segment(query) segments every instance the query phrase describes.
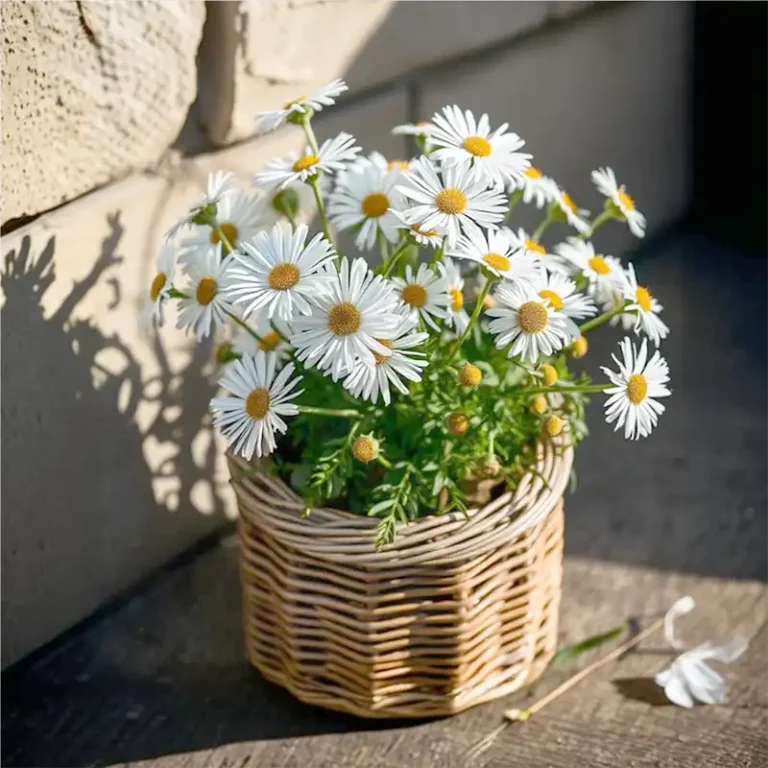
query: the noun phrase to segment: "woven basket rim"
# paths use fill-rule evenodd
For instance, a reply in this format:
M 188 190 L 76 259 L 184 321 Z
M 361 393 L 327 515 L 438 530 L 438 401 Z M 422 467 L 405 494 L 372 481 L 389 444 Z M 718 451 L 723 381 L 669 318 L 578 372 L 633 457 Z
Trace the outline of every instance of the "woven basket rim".
M 432 514 L 404 524 L 398 528 L 394 542 L 379 549 L 375 546 L 377 518 L 326 507 L 313 509 L 308 516 L 301 516 L 306 502 L 279 476 L 256 471 L 243 458 L 227 453 L 230 467 L 242 470 L 233 482 L 242 515 L 288 545 L 330 560 L 381 566 L 449 562 L 478 556 L 513 539 L 539 522 L 552 508 L 563 494 L 569 478 L 574 449 L 564 437 L 538 444 L 536 465 L 523 476 L 514 491 L 508 491 L 487 504 L 464 513 Z

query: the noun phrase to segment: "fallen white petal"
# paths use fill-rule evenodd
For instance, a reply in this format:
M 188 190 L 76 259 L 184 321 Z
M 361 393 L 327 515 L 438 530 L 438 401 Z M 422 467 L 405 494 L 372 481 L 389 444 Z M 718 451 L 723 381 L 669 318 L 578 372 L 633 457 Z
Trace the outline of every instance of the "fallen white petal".
M 664 621 L 664 632 L 666 640 L 673 648 L 680 649 L 684 647 L 683 643 L 676 638 L 674 628 L 674 623 L 677 618 L 690 612 L 695 608 L 695 600 L 690 596 L 684 596 L 675 602 L 666 613 Z

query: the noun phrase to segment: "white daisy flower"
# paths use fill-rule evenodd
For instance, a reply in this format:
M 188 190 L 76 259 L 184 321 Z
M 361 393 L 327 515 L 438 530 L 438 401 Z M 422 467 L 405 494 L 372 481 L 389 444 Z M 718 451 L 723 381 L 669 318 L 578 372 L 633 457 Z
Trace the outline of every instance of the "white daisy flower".
M 664 693 L 671 702 L 681 707 L 692 708 L 696 701 L 706 704 L 721 703 L 726 699 L 725 679 L 705 663 L 712 660 L 730 664 L 744 654 L 748 646 L 747 639 L 737 634 L 724 644 L 717 644 L 706 642 L 681 654 L 666 668 L 655 676 L 655 682 L 664 689 Z M 684 596 L 675 602 L 665 616 L 665 636 L 669 644 L 674 648 L 679 649 L 685 647 L 674 636 L 674 619 L 691 611 L 695 606 L 695 602 L 691 596 Z
M 651 294 L 647 288 L 638 285 L 633 265 L 630 264 L 625 274 L 626 278 L 622 298 L 631 302 L 621 314 L 634 313 L 627 316 L 634 320 L 633 326 L 636 333 L 643 331 L 654 343 L 658 347 L 662 339 L 667 337 L 669 329 L 658 315 L 663 309 L 662 305 Z
M 276 376 L 276 356 L 260 353 L 253 357 L 247 356 L 227 366 L 219 385 L 232 395 L 215 397 L 210 401 L 210 408 L 214 414 L 213 422 L 221 431 L 231 449 L 248 460 L 255 454 L 258 458 L 270 454 L 276 449 L 275 433 L 284 434 L 288 427 L 281 417 L 298 415 L 299 409 L 292 401 L 303 392 L 295 390 L 302 377 L 291 378 L 294 372 L 294 364 L 286 364 Z
M 254 236 L 261 226 L 257 199 L 238 192 L 221 199 L 217 206 L 216 219 L 229 244 L 234 248 Z M 220 238 L 216 230 L 206 225 L 194 225 L 192 236 L 182 241 L 182 250 L 179 263 L 185 264 L 194 253 L 201 249 L 207 249 L 219 242 Z
M 626 279 L 620 261 L 614 257 L 595 254 L 594 247 L 591 242 L 585 241 L 578 238 L 570 238 L 564 243 L 559 244 L 556 248 L 558 254 L 574 274 L 581 273 L 589 281 L 588 293 L 600 304 L 611 300 L 616 292 L 623 290 Z
M 268 229 L 278 222 L 287 220 L 286 208 L 295 222 L 309 221 L 316 214 L 316 204 L 312 188 L 307 184 L 300 182 L 287 185 L 282 189 L 278 186 L 262 189 L 256 199 L 257 215 L 262 229 Z M 324 176 L 318 179 L 321 195 L 325 197 L 327 184 Z
M 494 318 L 489 325 L 490 332 L 496 336 L 495 345 L 500 349 L 511 344 L 507 357 L 512 358 L 517 356 L 534 364 L 540 356 L 548 356 L 561 349 L 569 340 L 567 318 L 560 312 L 554 309 L 550 301 L 541 297 L 530 284 L 519 282 L 505 282 L 500 284 L 494 292 L 495 306 L 486 310 L 487 314 Z
M 359 164 L 364 165 L 371 162 L 383 171 L 395 171 L 404 172 L 410 169 L 410 161 L 402 159 L 395 159 L 389 160 L 384 155 L 377 151 L 373 151 L 366 157 L 358 158 L 352 166 L 353 167 Z
M 514 184 L 512 188 L 522 191 L 522 201 L 526 204 L 534 203 L 537 208 L 542 208 L 553 200 L 553 192 L 551 183 L 538 168 L 531 166 L 524 170 L 522 175 Z
M 264 309 L 270 319 L 274 317 L 290 322 L 297 313 L 309 314 L 311 310 L 310 300 L 323 290 L 329 279 L 323 267 L 335 257 L 335 251 L 322 234 L 318 234 L 307 244 L 308 227 L 303 223 L 293 231 L 283 224 L 278 223 L 269 231 L 261 231 L 249 242 L 242 243 L 241 250 L 232 254 L 234 263 L 230 269 L 227 287 L 227 295 L 230 300 L 243 307 L 244 317 L 248 318 L 252 313 Z
M 609 168 L 601 168 L 592 172 L 591 177 L 599 192 L 611 200 L 626 221 L 632 234 L 639 238 L 645 235 L 646 222 L 645 216 L 636 209 L 634 200 L 626 191 L 624 185 L 618 186 L 614 172 Z
M 431 143 L 438 148 L 433 154 L 434 158 L 442 164 L 473 170 L 486 185 L 504 186 L 521 180 L 524 170 L 529 167 L 531 154 L 517 152 L 525 143 L 516 133 L 507 133 L 507 122 L 491 132 L 488 114 L 483 114 L 477 122 L 471 110 L 462 111 L 457 105 L 443 107 L 442 114 L 436 113 L 432 119 L 434 127 L 429 136 Z
M 342 230 L 358 227 L 355 243 L 359 249 L 371 250 L 375 245 L 380 232 L 390 244 L 397 242 L 399 237 L 400 220 L 390 210 L 402 208 L 404 203 L 403 197 L 394 187 L 401 179 L 401 173 L 398 169 L 388 170 L 375 161 L 356 162 L 338 178 L 336 187 L 329 200 L 328 213 L 333 223 Z
M 508 209 L 506 197 L 498 190 L 487 188 L 486 184 L 478 179 L 468 166 L 442 169 L 442 179 L 426 157 L 421 157 L 413 161 L 411 170 L 403 174 L 404 184 L 396 188 L 414 203 L 402 213 L 401 219 L 409 226 L 415 224 L 426 230 L 434 229 L 447 236 L 448 246 L 455 246 L 462 230 L 470 221 L 486 228 L 494 228 L 503 218 Z
M 530 281 L 541 269 L 538 259 L 524 250 L 515 247 L 510 238 L 510 231 L 505 228 L 485 232 L 474 226 L 468 225 L 465 234 L 461 236 L 455 248 L 450 250 L 448 255 L 455 258 L 468 259 L 478 263 L 497 276 L 513 281 L 524 280 Z
M 274 130 L 286 123 L 292 116 L 298 117 L 308 113 L 311 117 L 313 113 L 320 112 L 325 107 L 334 105 L 337 97 L 349 89 L 342 79 L 336 79 L 324 86 L 311 96 L 301 96 L 285 104 L 283 108 L 278 110 L 257 112 L 256 114 L 258 131 L 263 133 Z
M 624 434 L 627 439 L 635 439 L 648 436 L 656 425 L 660 414 L 666 409 L 656 398 L 665 397 L 672 394 L 666 385 L 669 380 L 669 370 L 666 362 L 658 351 L 647 361 L 647 339 L 643 340 L 639 353 L 634 347 L 630 339 L 626 336 L 620 344 L 623 359 L 619 360 L 615 355 L 611 355 L 619 370 L 618 374 L 605 367 L 600 367 L 614 386 L 605 390 L 609 397 L 605 404 L 606 412 L 606 420 L 609 424 L 616 422 L 615 430 L 625 427 Z
M 380 341 L 391 339 L 400 319 L 396 313 L 398 299 L 390 284 L 383 277 L 372 274 L 364 259 L 358 258 L 351 263 L 344 257 L 339 271 L 327 270 L 332 279 L 324 293 L 312 297 L 312 315 L 299 317 L 294 320 L 291 341 L 298 359 L 323 371 L 329 371 L 334 381 L 351 371 L 358 359 L 370 366 L 376 365 L 376 354 L 387 356 L 392 352 Z
M 435 129 L 434 125 L 428 121 L 422 121 L 417 123 L 408 123 L 395 126 L 391 131 L 392 134 L 397 135 L 409 135 L 428 138 Z
M 589 211 L 585 209 L 579 209 L 569 194 L 563 190 L 551 179 L 547 179 L 547 181 L 553 201 L 556 205 L 558 210 L 564 215 L 567 222 L 578 231 L 582 234 L 589 234 L 591 230 L 590 224 L 585 219 L 589 216 Z
M 446 308 L 445 322 L 447 327 L 453 328 L 458 336 L 463 332 L 469 323 L 469 316 L 464 307 L 465 303 L 464 290 L 465 281 L 457 264 L 450 258 L 445 256 L 438 266 L 447 282 L 448 293 L 450 300 Z
M 441 247 L 444 242 L 444 236 L 434 229 L 424 229 L 420 224 L 415 223 L 408 226 L 408 234 L 414 239 L 416 243 L 424 247 L 428 247 L 434 249 Z M 396 213 L 400 219 L 402 222 L 402 216 Z
M 354 137 L 342 131 L 338 136 L 323 142 L 316 156 L 310 145 L 305 148 L 304 154 L 293 152 L 285 158 L 274 159 L 267 163 L 264 170 L 254 175 L 253 184 L 259 187 L 276 187 L 283 189 L 297 181 L 305 181 L 319 172 L 330 173 L 342 171 L 347 163 L 353 160 L 361 148 L 356 146 Z
M 437 325 L 434 321 L 433 317 L 445 319 L 447 314 L 447 306 L 450 302 L 448 291 L 448 282 L 444 275 L 439 274 L 425 264 L 420 264 L 416 273 L 409 263 L 405 269 L 405 278 L 393 277 L 390 282 L 397 288 L 399 297 L 405 306 L 406 312 L 416 320 L 421 317 L 428 326 L 435 330 L 439 330 Z
M 517 233 L 508 228 L 503 228 L 509 239 L 513 248 L 518 250 L 536 260 L 540 266 L 549 270 L 562 272 L 564 268 L 561 259 L 555 254 L 550 253 L 539 241 L 535 240 L 522 228 L 518 228 Z
M 375 367 L 358 360 L 351 372 L 344 381 L 344 386 L 354 397 L 365 399 L 376 404 L 380 393 L 385 404 L 389 405 L 391 401 L 390 383 L 402 394 L 407 394 L 408 386 L 403 379 L 413 382 L 421 381 L 421 370 L 429 365 L 423 353 L 411 350 L 423 343 L 429 337 L 426 332 L 415 331 L 416 320 L 412 317 L 403 317 L 394 332 L 391 339 L 379 339 L 380 343 L 391 350 L 391 355 L 385 356 L 375 353 Z
M 210 335 L 214 330 L 227 323 L 227 313 L 232 313 L 234 308 L 224 290 L 228 280 L 227 272 L 232 259 L 222 260 L 222 246 L 220 242 L 215 246 L 197 252 L 187 263 L 186 270 L 189 280 L 185 290 L 186 298 L 180 299 L 180 306 L 177 324 L 179 328 L 192 330 L 198 341 Z
M 248 322 L 259 338 L 240 327 L 234 337 L 232 343 L 232 349 L 235 353 L 245 356 L 256 356 L 260 351 L 269 356 L 275 355 L 279 364 L 289 357 L 290 345 L 285 339 L 290 338 L 291 330 L 289 325 L 275 318 L 270 320 L 266 311 L 262 311 L 250 317 Z
M 188 212 L 179 217 L 167 232 L 165 236 L 166 240 L 171 240 L 183 228 L 190 226 L 201 212 L 209 206 L 216 206 L 229 195 L 236 191 L 236 180 L 234 174 L 230 172 L 219 171 L 208 175 L 205 194 L 189 207 Z
M 162 244 L 156 262 L 156 272 L 149 289 L 149 299 L 142 310 L 139 321 L 141 328 L 147 330 L 154 326 L 161 326 L 164 322 L 163 304 L 168 298 L 168 292 L 172 286 L 176 262 L 176 249 L 168 242 Z
M 553 308 L 563 314 L 566 318 L 566 326 L 571 339 L 576 338 L 581 334 L 575 321 L 584 319 L 596 313 L 597 307 L 590 297 L 577 292 L 575 283 L 566 276 L 559 273 L 548 273 L 542 270 L 532 278 L 532 284 L 540 297 L 548 300 Z

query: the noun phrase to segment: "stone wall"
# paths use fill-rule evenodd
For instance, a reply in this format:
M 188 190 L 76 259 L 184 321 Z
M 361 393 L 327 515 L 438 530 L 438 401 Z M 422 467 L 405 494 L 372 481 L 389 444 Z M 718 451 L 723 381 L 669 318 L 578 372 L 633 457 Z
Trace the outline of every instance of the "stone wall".
M 654 231 L 675 221 L 689 200 L 690 7 L 684 4 L 531 2 L 133 2 L 65 2 L 4 2 L 2 65 L 2 280 L 3 666 L 11 663 L 82 618 L 235 514 L 220 451 L 205 410 L 214 388 L 212 351 L 167 328 L 158 339 L 140 334 L 136 323 L 162 233 L 213 169 L 233 170 L 244 182 L 269 158 L 297 147 L 302 141 L 295 128 L 255 138 L 253 115 L 341 75 L 351 91 L 317 121 L 320 138 L 348 129 L 364 147 L 403 157 L 410 147 L 388 130 L 397 123 L 426 118 L 439 106 L 455 102 L 509 122 L 524 137 L 539 163 L 580 198 L 591 196 L 589 171 L 599 163 L 611 164 L 627 182 Z M 614 228 L 611 246 L 618 251 L 631 244 L 621 228 Z

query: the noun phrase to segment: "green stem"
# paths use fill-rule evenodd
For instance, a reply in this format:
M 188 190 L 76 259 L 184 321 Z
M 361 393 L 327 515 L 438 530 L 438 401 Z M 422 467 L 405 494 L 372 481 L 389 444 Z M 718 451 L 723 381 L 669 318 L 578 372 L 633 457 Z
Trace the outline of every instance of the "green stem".
M 472 314 L 466 327 L 449 354 L 447 362 L 450 363 L 460 350 L 462 345 L 468 336 L 473 326 L 477 320 L 483 307 L 484 301 L 489 291 L 491 286 L 494 281 L 492 277 L 488 277 L 478 298 Z
M 377 458 L 377 462 L 387 469 L 392 470 L 393 466 L 390 461 L 387 460 L 384 456 L 380 455 Z
M 319 155 L 319 145 L 313 129 L 311 125 L 311 118 L 305 113 L 304 117 L 301 123 L 308 141 L 315 155 Z
M 280 212 L 284 215 L 289 222 L 293 231 L 295 231 L 297 225 L 295 218 L 287 204 L 281 202 L 277 207 Z
M 240 326 L 244 329 L 256 340 L 260 343 L 264 343 L 262 338 L 245 322 L 235 314 L 224 309 L 225 314 L 231 318 L 236 324 Z
M 541 237 L 554 220 L 550 212 L 541 224 L 537 228 L 532 235 L 532 239 L 536 242 L 540 242 Z
M 605 208 L 590 224 L 590 230 L 588 234 L 590 238 L 594 235 L 595 231 L 603 224 L 613 219 L 615 214 L 609 208 Z M 579 237 L 586 240 L 587 234 L 580 234 Z
M 441 245 L 438 248 L 434 249 L 432 257 L 430 260 L 430 265 L 434 265 L 441 261 L 443 257 L 445 249 L 445 238 L 444 238 Z
M 168 298 L 178 298 L 180 299 L 185 298 L 189 298 L 188 294 L 183 293 L 172 286 L 168 291 Z
M 579 330 L 582 335 L 603 324 L 614 317 L 620 314 L 624 311 L 625 305 L 623 302 L 619 306 L 592 319 L 579 326 Z
M 212 226 L 224 248 L 227 254 L 231 254 L 234 250 L 232 245 L 229 241 L 219 223 L 216 221 Z
M 360 416 L 360 412 L 355 409 L 335 409 L 319 407 L 298 405 L 299 413 L 309 415 L 330 416 L 334 416 L 346 418 L 356 418 Z
M 554 385 L 550 387 L 536 387 L 523 390 L 523 393 L 527 395 L 557 393 L 573 393 L 577 392 L 588 393 L 602 392 L 612 386 L 609 382 L 608 384 L 582 385 L 575 385 L 571 386 L 559 385 Z
M 522 199 L 523 195 L 523 191 L 519 189 L 515 189 L 508 197 L 508 201 L 509 207 L 507 212 L 504 217 L 503 222 L 506 222 L 514 209 L 519 203 Z
M 335 243 L 331 233 L 329 221 L 326 214 L 321 194 L 319 188 L 318 175 L 307 178 L 307 182 L 311 187 L 313 191 L 319 215 L 321 219 L 324 235 L 331 245 L 335 247 Z M 341 255 L 339 252 L 338 256 L 339 266 L 341 262 Z
M 383 277 L 388 277 L 391 273 L 399 260 L 405 252 L 409 245 L 409 241 L 407 237 L 405 237 L 392 255 L 381 273 Z

